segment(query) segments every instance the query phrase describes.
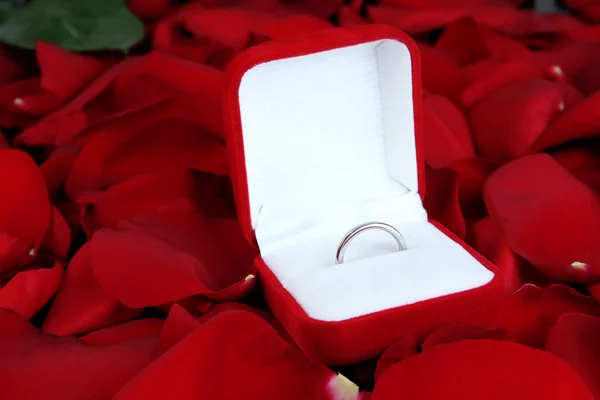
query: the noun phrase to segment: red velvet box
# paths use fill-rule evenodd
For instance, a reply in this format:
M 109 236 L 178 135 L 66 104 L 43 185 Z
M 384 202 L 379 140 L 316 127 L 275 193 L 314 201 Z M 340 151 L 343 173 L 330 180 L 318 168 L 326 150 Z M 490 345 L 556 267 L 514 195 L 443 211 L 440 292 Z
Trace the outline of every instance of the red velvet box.
M 230 66 L 226 75 L 225 120 L 232 177 L 239 217 L 246 238 L 261 250 L 256 265 L 265 296 L 272 311 L 302 349 L 315 358 L 329 364 L 344 364 L 375 357 L 398 338 L 410 334 L 420 339 L 437 327 L 454 323 L 485 323 L 493 317 L 506 291 L 498 269 L 434 221 L 429 220 L 421 202 L 425 186 L 422 141 L 420 65 L 417 47 L 407 35 L 387 26 L 367 25 L 321 31 L 256 46 L 239 55 Z M 344 263 L 335 265 L 336 246 L 350 227 L 371 221 L 380 221 L 396 227 L 406 239 L 407 250 L 398 252 L 394 241 L 383 232 L 373 230 L 361 234 L 349 245 Z

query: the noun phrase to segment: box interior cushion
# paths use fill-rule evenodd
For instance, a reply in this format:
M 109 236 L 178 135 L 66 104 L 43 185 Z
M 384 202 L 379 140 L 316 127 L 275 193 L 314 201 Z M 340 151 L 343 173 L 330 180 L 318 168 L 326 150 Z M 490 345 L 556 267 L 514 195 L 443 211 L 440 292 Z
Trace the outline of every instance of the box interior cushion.
M 238 91 L 251 220 L 262 258 L 278 279 L 311 318 L 327 321 L 339 321 L 479 287 L 491 281 L 493 274 L 459 245 L 429 223 L 418 192 L 418 169 L 415 136 L 410 52 L 405 45 L 395 40 L 380 40 L 373 42 L 263 63 L 248 70 L 242 78 Z M 369 231 L 356 238 L 348 248 L 345 264 L 335 265 L 335 251 L 343 235 L 355 225 L 374 220 L 385 222 L 397 227 L 406 239 L 408 251 L 395 252 L 395 241 L 384 232 Z
M 480 287 L 490 282 L 495 276 L 459 244 L 444 234 L 417 212 L 411 216 L 401 214 L 411 210 L 400 199 L 396 213 L 334 214 L 323 222 L 288 235 L 283 234 L 261 244 L 261 257 L 283 286 L 311 318 L 324 321 L 341 321 L 375 312 L 403 306 Z M 407 250 L 399 252 L 392 237 L 385 232 L 375 230 L 367 231 L 357 237 L 349 244 L 343 264 L 335 264 L 335 255 L 338 244 L 348 229 L 360 223 L 373 220 L 383 220 L 400 230 L 407 244 Z M 407 196 L 412 198 L 414 202 L 420 202 L 419 196 Z
M 418 179 L 415 143 L 411 66 L 410 53 L 404 44 L 391 40 L 383 40 L 309 55 L 273 61 L 257 65 L 245 73 L 240 83 L 239 97 L 251 218 L 254 227 L 293 214 L 317 209 L 321 206 L 396 195 L 418 190 Z

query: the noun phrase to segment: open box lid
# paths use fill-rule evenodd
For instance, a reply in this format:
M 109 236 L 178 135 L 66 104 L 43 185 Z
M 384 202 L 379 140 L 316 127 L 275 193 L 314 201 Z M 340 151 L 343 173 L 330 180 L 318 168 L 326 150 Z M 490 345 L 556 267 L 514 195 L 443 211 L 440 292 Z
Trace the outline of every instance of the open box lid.
M 417 47 L 407 35 L 391 27 L 376 25 L 317 31 L 285 40 L 271 41 L 245 51 L 234 60 L 227 71 L 225 99 L 225 125 L 230 155 L 231 172 L 239 218 L 245 235 L 252 244 L 256 242 L 255 231 L 257 227 L 277 224 L 284 220 L 311 219 L 324 210 L 334 210 L 341 205 L 393 199 L 407 195 L 424 196 L 424 167 L 422 147 L 420 61 Z

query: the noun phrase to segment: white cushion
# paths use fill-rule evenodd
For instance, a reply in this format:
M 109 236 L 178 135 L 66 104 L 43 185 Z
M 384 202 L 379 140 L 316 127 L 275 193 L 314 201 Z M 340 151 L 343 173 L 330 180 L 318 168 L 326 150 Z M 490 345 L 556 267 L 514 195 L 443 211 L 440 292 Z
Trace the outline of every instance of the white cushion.
M 461 247 L 429 223 L 418 193 L 418 170 L 416 154 L 410 53 L 404 44 L 393 40 L 383 40 L 354 46 L 260 64 L 245 73 L 239 89 L 239 96 L 251 218 L 262 257 L 283 285 L 313 319 L 337 321 L 479 287 L 491 281 L 493 274 Z M 396 252 L 394 241 L 383 232 L 371 231 L 359 236 L 349 247 L 345 264 L 334 265 L 336 248 L 344 233 L 355 225 L 373 220 L 389 223 L 399 229 L 407 241 L 408 251 Z

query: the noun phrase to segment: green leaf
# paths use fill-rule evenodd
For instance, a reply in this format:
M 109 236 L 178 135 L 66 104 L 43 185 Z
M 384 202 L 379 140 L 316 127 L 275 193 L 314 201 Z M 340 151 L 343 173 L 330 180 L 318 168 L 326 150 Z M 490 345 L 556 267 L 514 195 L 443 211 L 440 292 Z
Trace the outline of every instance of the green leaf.
M 74 51 L 109 50 L 126 50 L 141 40 L 144 34 L 144 25 L 126 7 L 122 0 L 33 0 L 24 5 L 15 5 L 7 6 L 5 2 L 0 8 L 0 41 L 15 46 L 34 50 L 36 42 L 40 40 L 58 45 L 66 49 Z

